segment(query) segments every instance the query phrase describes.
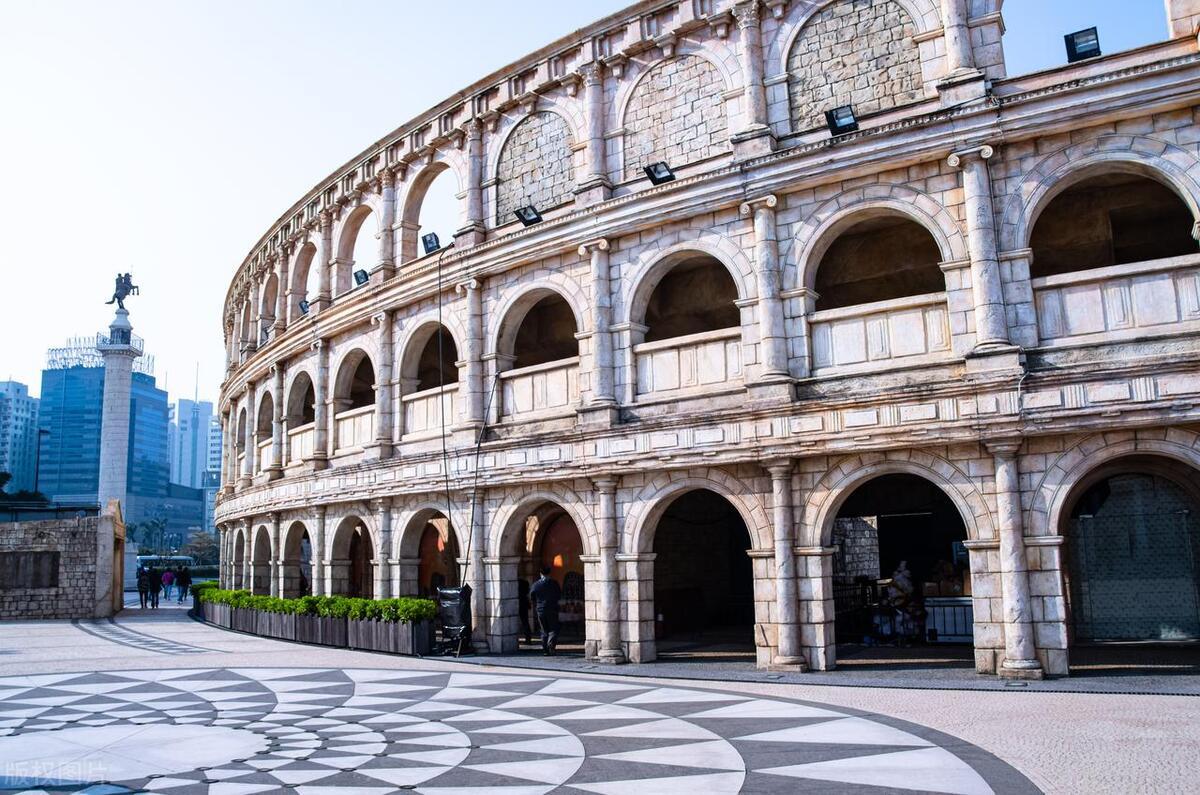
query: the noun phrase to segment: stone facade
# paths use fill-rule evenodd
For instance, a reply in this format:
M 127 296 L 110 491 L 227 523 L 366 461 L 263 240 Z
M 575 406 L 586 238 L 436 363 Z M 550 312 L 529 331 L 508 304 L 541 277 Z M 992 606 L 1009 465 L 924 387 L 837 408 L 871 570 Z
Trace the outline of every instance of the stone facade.
M 568 123 L 560 115 L 550 112 L 535 112 L 517 124 L 502 150 L 498 172 L 497 201 L 497 224 L 506 223 L 518 207 L 529 205 L 540 208 L 556 207 L 570 200 L 575 186 L 572 164 L 572 139 Z
M 977 671 L 1012 676 L 1065 675 L 1072 639 L 1069 545 L 1083 498 L 1106 477 L 1149 471 L 1186 487 L 1200 465 L 1200 262 L 1190 226 L 1200 214 L 1200 119 L 1193 104 L 1200 54 L 1191 36 L 1026 77 L 1004 77 L 998 2 L 789 2 L 638 4 L 623 17 L 539 51 L 399 129 L 372 152 L 333 174 L 282 216 L 237 270 L 225 307 L 229 367 L 220 403 L 227 452 L 218 517 L 225 584 L 291 595 L 307 570 L 315 592 L 411 593 L 418 578 L 420 534 L 431 519 L 447 522 L 475 600 L 477 645 L 504 652 L 517 648 L 517 577 L 529 568 L 543 518 L 575 526 L 585 582 L 586 650 L 599 661 L 653 660 L 658 650 L 656 588 L 688 589 L 677 568 L 714 545 L 655 539 L 677 501 L 704 490 L 729 505 L 727 524 L 749 539 L 746 595 L 760 665 L 835 667 L 834 525 L 856 489 L 886 475 L 919 476 L 946 495 L 964 530 Z M 793 116 L 787 94 L 794 47 L 810 24 L 861 15 L 871 34 L 848 39 L 857 68 L 875 67 L 871 87 L 894 86 L 859 132 L 836 139 Z M 570 131 L 572 170 L 539 170 L 545 222 L 524 230 L 501 211 L 510 146 L 524 147 L 530 115 L 560 114 Z M 1107 207 L 1112 229 L 1154 230 L 1113 245 L 1111 262 L 1069 255 L 1078 235 L 1033 233 L 1083 192 L 1131 197 Z M 413 235 L 428 180 L 449 168 L 459 177 L 465 225 L 452 251 L 421 258 Z M 366 289 L 341 291 L 336 276 L 366 211 L 382 218 L 379 262 Z M 456 348 L 455 377 L 423 382 L 416 369 L 438 324 Z M 721 274 L 722 287 L 687 291 L 695 316 L 663 320 L 663 292 L 700 273 Z M 1173 212 L 1141 218 L 1143 189 L 1137 179 L 1166 187 Z M 680 174 L 677 182 L 653 187 L 641 176 L 642 161 L 663 158 Z M 295 310 L 306 289 L 287 278 L 313 266 L 322 279 L 307 315 Z M 918 55 L 897 84 L 877 39 Z M 242 333 L 267 323 L 274 332 L 261 348 Z M 874 22 L 903 12 L 907 21 L 883 32 Z M 1080 263 L 1042 276 L 1036 262 Z M 831 261 L 841 278 L 819 277 Z M 819 294 L 847 288 L 842 302 Z
M 895 0 L 853 0 L 828 5 L 812 17 L 800 31 L 788 55 L 788 87 L 791 103 L 791 120 L 798 130 L 824 125 L 824 112 L 843 105 L 853 105 L 858 115 L 866 115 L 917 101 L 924 96 L 920 51 L 914 39 L 916 28 L 905 9 Z

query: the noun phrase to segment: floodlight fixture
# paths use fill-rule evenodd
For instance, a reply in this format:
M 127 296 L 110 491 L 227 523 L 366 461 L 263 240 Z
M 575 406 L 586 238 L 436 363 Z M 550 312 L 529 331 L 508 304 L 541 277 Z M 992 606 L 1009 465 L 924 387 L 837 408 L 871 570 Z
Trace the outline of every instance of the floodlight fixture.
M 1096 57 L 1101 55 L 1098 32 L 1097 27 L 1090 27 L 1064 36 L 1067 53 L 1068 62 L 1072 63 Z
M 427 255 L 436 251 L 441 248 L 440 240 L 437 234 L 432 232 L 422 236 L 421 240 L 425 255 Z
M 360 286 L 366 284 L 369 280 L 369 275 L 367 271 L 362 269 L 354 271 L 353 276 L 356 286 Z
M 298 305 L 301 315 L 307 315 L 310 311 L 311 305 L 307 300 L 301 300 Z
M 540 223 L 543 219 L 541 215 L 535 207 L 531 205 L 521 207 L 517 208 L 514 212 L 520 222 L 526 227 Z
M 643 167 L 643 171 L 652 184 L 656 186 L 676 180 L 675 174 L 666 162 L 660 161 Z
M 858 123 L 852 105 L 845 105 L 826 111 L 825 115 L 828 128 L 833 136 L 843 135 L 858 130 Z

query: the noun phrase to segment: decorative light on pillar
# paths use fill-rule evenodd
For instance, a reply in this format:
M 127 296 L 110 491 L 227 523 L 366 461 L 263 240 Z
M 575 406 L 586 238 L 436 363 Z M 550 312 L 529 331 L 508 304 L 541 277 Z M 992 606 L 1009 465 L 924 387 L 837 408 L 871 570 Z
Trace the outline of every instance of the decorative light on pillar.
M 643 170 L 647 177 L 653 185 L 658 186 L 675 180 L 676 177 L 672 170 L 666 162 L 659 161 L 651 164 L 644 167 Z
M 300 313 L 303 315 L 309 314 L 311 306 L 307 300 L 301 300 L 298 305 Z
M 531 205 L 527 205 L 516 209 L 514 213 L 523 226 L 528 227 L 540 223 L 543 219 L 541 215 L 535 207 Z
M 858 123 L 852 106 L 846 105 L 830 110 L 825 113 L 828 128 L 833 136 L 843 135 L 858 130 Z
M 1067 52 L 1068 62 L 1073 63 L 1102 55 L 1099 43 L 1098 31 L 1096 27 L 1093 27 L 1065 35 L 1064 38 Z
M 421 240 L 425 255 L 427 255 L 441 249 L 440 239 L 436 233 L 429 233 L 422 236 Z
M 362 269 L 354 271 L 353 276 L 356 286 L 361 286 L 365 284 L 369 281 L 369 275 L 367 271 Z

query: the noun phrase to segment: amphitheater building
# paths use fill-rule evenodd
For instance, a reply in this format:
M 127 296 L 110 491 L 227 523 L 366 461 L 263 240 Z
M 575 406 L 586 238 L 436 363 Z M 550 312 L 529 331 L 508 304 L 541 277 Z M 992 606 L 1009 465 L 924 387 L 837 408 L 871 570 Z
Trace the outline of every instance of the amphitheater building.
M 223 308 L 228 367 L 219 402 L 226 450 L 218 513 L 224 585 L 266 594 L 409 595 L 456 583 L 472 586 L 476 648 L 508 654 L 522 645 L 519 586 L 547 564 L 564 589 L 564 628 L 596 662 L 644 662 L 707 647 L 742 650 L 761 667 L 828 671 L 855 648 L 893 643 L 959 644 L 981 673 L 1030 678 L 1065 675 L 1079 649 L 1107 641 L 1172 642 L 1200 638 L 1200 55 L 1195 1 L 1166 0 L 1170 31 L 1159 43 L 1015 77 L 1005 73 L 1001 0 L 645 0 L 559 40 L 479 81 L 397 129 L 321 181 L 268 228 L 235 272 Z M 420 212 L 431 182 L 450 173 L 461 220 L 427 253 Z M 826 112 L 849 105 L 856 123 L 834 130 Z

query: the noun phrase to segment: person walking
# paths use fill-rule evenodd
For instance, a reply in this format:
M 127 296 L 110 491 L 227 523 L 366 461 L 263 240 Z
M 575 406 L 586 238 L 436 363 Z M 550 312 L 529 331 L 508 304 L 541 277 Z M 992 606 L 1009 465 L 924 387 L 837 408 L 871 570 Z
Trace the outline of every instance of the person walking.
M 140 604 L 140 609 L 146 609 L 149 600 L 150 582 L 150 575 L 146 566 L 142 565 L 137 570 L 136 581 Z
M 561 588 L 550 575 L 552 568 L 546 565 L 541 571 L 541 576 L 530 589 L 529 595 L 536 610 L 541 633 L 543 652 L 546 656 L 553 656 L 557 644 L 559 628 L 559 602 L 561 598 Z
M 191 576 L 188 567 L 184 564 L 176 574 L 175 585 L 178 591 L 178 603 L 182 604 L 187 597 L 187 593 L 191 583 Z
M 156 568 L 150 567 L 148 574 L 148 581 L 150 604 L 151 608 L 158 609 L 159 596 L 162 586 L 162 576 Z
M 518 592 L 519 614 L 520 625 L 524 635 L 526 643 L 531 643 L 532 634 L 529 615 L 530 609 L 530 586 L 528 581 L 522 576 L 518 581 Z
M 173 570 L 169 568 L 163 572 L 162 576 L 163 594 L 166 599 L 170 600 L 172 593 L 172 588 L 175 578 L 175 574 Z

